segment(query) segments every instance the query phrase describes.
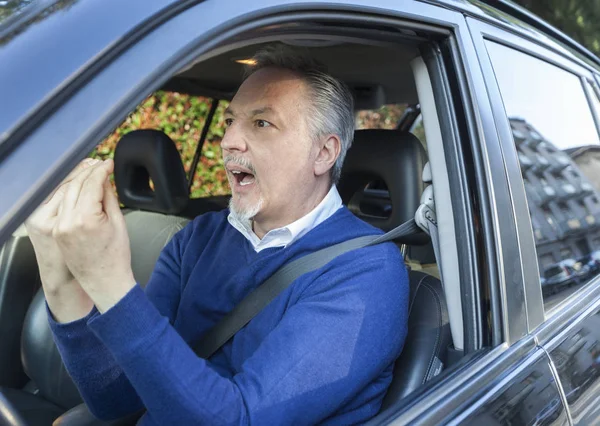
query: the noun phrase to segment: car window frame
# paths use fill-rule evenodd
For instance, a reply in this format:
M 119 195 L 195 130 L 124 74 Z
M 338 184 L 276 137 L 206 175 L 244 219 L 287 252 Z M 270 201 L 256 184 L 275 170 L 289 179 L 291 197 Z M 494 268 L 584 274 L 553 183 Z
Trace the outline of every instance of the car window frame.
M 598 134 L 600 135 L 600 89 L 592 73 L 592 77 L 588 78 L 584 77 L 581 77 L 583 87 L 589 104 L 591 109 L 592 116 L 594 120 Z
M 472 20 L 470 24 L 478 51 L 481 65 L 484 70 L 490 99 L 493 103 L 494 115 L 499 136 L 502 141 L 503 153 L 515 211 L 515 218 L 519 230 L 518 241 L 522 267 L 526 273 L 527 279 L 523 281 L 528 323 L 528 332 L 537 334 L 541 341 L 548 338 L 552 331 L 566 326 L 573 315 L 578 316 L 583 306 L 590 304 L 600 295 L 600 276 L 593 279 L 580 290 L 561 303 L 560 310 L 547 319 L 545 315 L 537 259 L 532 263 L 529 254 L 535 251 L 535 243 L 520 166 L 517 156 L 517 150 L 512 135 L 510 124 L 505 112 L 499 87 L 495 78 L 491 61 L 485 46 L 486 40 L 501 44 L 556 66 L 575 75 L 581 80 L 582 88 L 585 93 L 584 79 L 593 80 L 593 74 L 586 64 L 560 50 L 553 50 L 551 46 L 544 45 L 535 39 L 526 39 L 523 34 L 515 34 L 506 29 L 497 27 L 490 24 Z M 593 117 L 595 112 L 586 93 L 586 100 Z

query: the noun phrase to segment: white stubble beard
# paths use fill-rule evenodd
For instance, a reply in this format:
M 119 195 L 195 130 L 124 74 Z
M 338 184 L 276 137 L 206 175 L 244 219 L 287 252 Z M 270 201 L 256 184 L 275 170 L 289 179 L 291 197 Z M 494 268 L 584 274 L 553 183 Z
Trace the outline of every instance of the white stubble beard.
M 234 218 L 241 222 L 252 220 L 260 211 L 263 208 L 264 200 L 261 196 L 257 202 L 251 205 L 241 209 L 239 209 L 234 200 L 235 195 L 233 194 L 229 201 L 229 208 L 230 212 Z

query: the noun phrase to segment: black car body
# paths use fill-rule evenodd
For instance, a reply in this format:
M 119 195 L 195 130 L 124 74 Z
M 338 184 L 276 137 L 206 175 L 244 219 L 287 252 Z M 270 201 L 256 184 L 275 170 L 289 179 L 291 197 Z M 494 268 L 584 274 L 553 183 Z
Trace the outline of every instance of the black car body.
M 561 208 L 580 210 L 582 215 L 599 215 L 597 194 L 555 183 L 560 179 L 583 179 L 573 165 L 553 163 L 556 142 L 526 116 L 507 113 L 510 100 L 500 70 L 503 63 L 515 76 L 534 72 L 526 61 L 534 60 L 566 75 L 565 80 L 578 85 L 578 106 L 589 113 L 597 144 L 600 121 L 600 60 L 563 34 L 509 2 L 468 0 L 410 1 L 373 0 L 315 1 L 259 0 L 255 1 L 93 0 L 36 1 L 0 22 L 0 243 L 7 243 L 0 259 L 15 261 L 9 245 L 16 229 L 77 162 L 87 154 L 149 94 L 160 88 L 223 99 L 230 97 L 234 86 L 219 87 L 201 79 L 193 67 L 255 44 L 293 37 L 297 40 L 333 40 L 354 47 L 372 42 L 375 64 L 370 74 L 367 61 L 342 52 L 340 57 L 349 60 L 339 74 L 352 76 L 354 66 L 361 77 L 381 76 L 418 101 L 424 124 L 432 169 L 444 267 L 442 271 L 454 344 L 442 372 L 377 415 L 370 424 L 591 424 L 600 421 L 600 281 L 597 269 L 579 284 L 548 299 L 542 293 L 540 270 L 565 258 L 577 258 L 600 248 L 596 225 L 558 220 Z M 13 294 L 5 277 L 0 279 L 0 327 L 10 323 L 11 342 L 18 342 L 23 317 L 15 324 Z M 398 52 L 398 69 L 409 75 L 377 74 L 395 57 L 388 52 Z M 399 128 L 411 129 L 420 110 L 407 115 Z M 371 81 L 366 81 L 366 104 L 374 106 Z M 12 361 L 0 367 L 19 370 L 21 361 Z M 557 103 L 574 105 L 567 92 Z M 0 350 L 19 352 L 16 343 Z M 502 54 L 512 60 L 498 61 Z

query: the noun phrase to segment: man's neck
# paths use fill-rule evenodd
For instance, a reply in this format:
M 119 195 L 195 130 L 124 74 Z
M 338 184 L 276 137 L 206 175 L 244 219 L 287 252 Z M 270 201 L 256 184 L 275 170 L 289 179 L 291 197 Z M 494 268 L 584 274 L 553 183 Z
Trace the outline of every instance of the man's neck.
M 252 220 L 252 229 L 259 239 L 262 239 L 269 231 L 283 227 L 288 225 L 305 216 L 318 206 L 328 193 L 331 188 L 331 184 L 328 180 L 324 185 L 319 185 L 312 191 L 308 195 L 305 199 L 294 204 L 294 208 L 287 210 L 284 215 L 272 218 L 265 218 L 261 221 L 259 218 Z

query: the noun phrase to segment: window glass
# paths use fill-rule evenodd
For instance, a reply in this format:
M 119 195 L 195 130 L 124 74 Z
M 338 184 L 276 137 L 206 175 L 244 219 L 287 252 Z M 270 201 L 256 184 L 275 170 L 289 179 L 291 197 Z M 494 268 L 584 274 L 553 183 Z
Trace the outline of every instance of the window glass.
M 377 109 L 371 110 L 360 110 L 356 115 L 356 130 L 369 129 L 396 129 L 400 120 L 408 105 L 394 104 L 385 105 Z
M 120 126 L 93 150 L 90 157 L 102 159 L 113 158 L 116 146 L 121 137 L 131 131 L 141 129 L 155 129 L 163 131 L 173 140 L 180 154 L 186 174 L 189 175 L 195 152 L 212 102 L 210 98 L 187 95 L 174 92 L 158 91 L 147 98 L 134 110 Z M 231 194 L 221 156 L 220 144 L 225 129 L 223 113 L 229 102 L 220 101 L 202 149 L 190 194 L 190 198 L 199 198 Z
M 385 105 L 378 109 L 370 110 L 361 110 L 356 115 L 356 130 L 371 129 L 386 129 L 390 130 L 397 129 L 402 118 L 409 105 L 405 104 L 391 104 Z M 425 132 L 424 131 L 422 114 L 419 114 L 412 124 L 409 131 L 418 138 L 421 143 L 426 146 Z
M 510 122 L 524 181 L 536 245 L 538 263 L 546 313 L 592 279 L 600 275 L 600 207 L 597 196 L 599 188 L 593 186 L 589 176 L 600 174 L 600 142 L 590 106 L 580 78 L 561 68 L 516 50 L 488 41 L 487 46 L 508 118 Z M 584 173 L 584 164 L 588 165 L 590 170 Z
M 412 125 L 410 129 L 410 132 L 418 138 L 424 146 L 427 146 L 427 144 L 424 127 L 423 115 L 421 114 L 420 114 Z

